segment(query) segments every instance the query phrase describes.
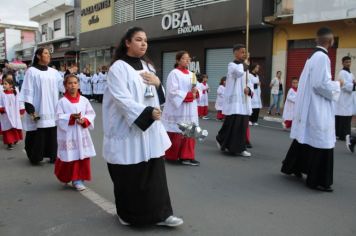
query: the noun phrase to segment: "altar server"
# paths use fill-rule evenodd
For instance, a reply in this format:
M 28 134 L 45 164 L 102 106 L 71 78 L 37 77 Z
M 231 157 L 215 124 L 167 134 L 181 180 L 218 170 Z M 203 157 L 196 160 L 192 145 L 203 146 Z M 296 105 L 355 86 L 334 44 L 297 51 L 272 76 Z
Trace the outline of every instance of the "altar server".
M 297 95 L 298 84 L 298 80 L 297 78 L 293 78 L 291 82 L 292 82 L 292 87 L 289 89 L 284 106 L 283 115 L 283 122 L 282 124 L 284 129 L 290 129 L 292 125 L 292 121 L 294 116 L 295 104 L 296 99 Z
M 198 100 L 197 98 L 198 106 L 198 114 L 199 118 L 206 119 L 204 120 L 209 119 L 208 114 L 208 110 L 209 102 L 208 100 L 209 86 L 207 82 L 208 82 L 208 75 L 204 74 L 203 74 L 201 75 L 200 76 L 200 80 L 197 87 L 201 92 L 201 93 Z
M 222 110 L 224 102 L 224 95 L 226 80 L 226 76 L 225 76 L 220 79 L 220 81 L 219 86 L 217 90 L 217 96 L 215 106 L 215 108 L 217 111 L 216 119 L 220 121 L 223 121 L 224 117 L 223 113 L 222 115 Z
M 22 130 L 21 115 L 25 112 L 23 103 L 19 101 L 18 91 L 15 87 L 15 82 L 13 77 L 11 73 L 8 73 L 3 76 L 2 85 L 3 83 L 3 91 L 0 91 L 0 121 L 2 125 L 3 140 L 4 144 L 6 144 L 8 149 L 12 150 L 14 145 L 19 141 L 23 139 Z
M 86 190 L 83 181 L 91 180 L 90 159 L 96 155 L 95 149 L 90 135 L 89 130 L 94 128 L 95 111 L 93 109 L 89 101 L 84 96 L 80 96 L 78 89 L 79 89 L 79 80 L 77 76 L 69 73 L 64 80 L 64 86 L 66 90 L 64 97 L 59 100 L 56 110 L 57 116 L 57 130 L 58 152 L 58 157 L 55 163 L 55 174 L 60 181 L 66 183 L 72 181 L 72 185 L 79 191 Z
M 253 90 L 252 85 L 246 83 L 246 72 L 248 68 L 247 61 L 246 62 L 247 55 L 245 46 L 241 44 L 238 44 L 233 46 L 233 52 L 235 59 L 234 61 L 228 64 L 228 68 L 225 93 L 224 98 L 225 99 L 222 112 L 225 116 L 225 119 L 221 129 L 216 137 L 218 148 L 222 151 L 227 151 L 232 154 L 240 155 L 246 157 L 250 157 L 251 153 L 246 151 L 246 139 L 249 117 L 252 113 L 251 102 L 251 95 Z
M 334 44 L 334 37 L 332 31 L 328 28 L 322 27 L 317 32 L 317 46 L 311 57 L 307 60 L 300 77 L 297 96 L 295 104 L 295 113 L 290 137 L 294 139 L 284 160 L 281 171 L 286 174 L 294 174 L 298 177 L 302 177 L 302 173 L 307 174 L 306 185 L 313 189 L 330 192 L 334 190 L 330 187 L 333 183 L 333 150 L 336 142 L 335 133 L 335 113 L 333 101 L 337 101 L 340 94 L 340 89 L 344 84 L 343 80 L 337 81 L 332 81 L 330 60 L 328 56 L 328 49 Z
M 167 78 L 167 84 L 166 88 L 167 94 L 167 99 L 162 116 L 162 121 L 164 124 L 173 145 L 166 151 L 165 156 L 166 160 L 177 161 L 184 165 L 199 166 L 199 161 L 195 160 L 195 139 L 190 137 L 186 137 L 182 135 L 182 131 L 179 129 L 177 124 L 182 122 L 189 123 L 193 122 L 197 125 L 199 125 L 197 102 L 199 94 L 195 79 L 195 75 L 187 69 L 190 61 L 189 53 L 185 51 L 181 51 L 176 54 L 176 61 L 175 68 L 169 74 Z
M 154 68 L 146 56 L 147 44 L 147 38 L 143 29 L 134 26 L 126 32 L 114 54 L 114 61 L 109 70 L 107 77 L 108 86 L 104 94 L 103 105 L 103 128 L 104 132 L 103 155 L 108 164 L 109 173 L 113 182 L 116 206 L 120 222 L 124 225 L 143 225 L 154 224 L 174 227 L 182 224 L 183 220 L 173 215 L 166 177 L 164 160 L 162 157 L 171 144 L 168 136 L 160 119 L 161 115 L 160 104 L 164 104 L 164 93 L 159 79 L 155 74 Z M 145 96 L 145 91 L 151 87 L 153 96 Z
M 262 108 L 261 91 L 261 84 L 258 73 L 260 68 L 259 64 L 252 64 L 250 67 L 250 71 L 249 76 L 251 84 L 252 82 L 253 88 L 253 95 L 251 100 L 252 112 L 251 116 L 249 117 L 250 125 L 258 125 L 258 121 L 260 109 Z
M 25 149 L 29 159 L 32 164 L 38 164 L 44 157 L 49 158 L 51 163 L 54 163 L 57 155 L 57 139 L 56 116 L 56 111 L 55 109 L 58 102 L 59 92 L 59 85 L 64 81 L 58 71 L 48 66 L 50 62 L 50 54 L 47 48 L 38 48 L 35 53 L 33 65 L 26 72 L 20 95 L 20 101 L 25 102 L 26 113 L 24 118 L 23 127 L 26 132 L 25 143 Z
M 346 135 L 351 133 L 351 123 L 354 107 L 356 104 L 354 104 L 354 97 L 353 99 L 355 88 L 355 82 L 356 84 L 355 78 L 353 74 L 350 70 L 351 64 L 351 57 L 345 55 L 342 60 L 343 69 L 339 73 L 336 80 L 343 80 L 344 84 L 341 90 L 340 96 L 339 100 L 335 104 L 335 120 L 336 136 L 341 140 L 345 140 Z

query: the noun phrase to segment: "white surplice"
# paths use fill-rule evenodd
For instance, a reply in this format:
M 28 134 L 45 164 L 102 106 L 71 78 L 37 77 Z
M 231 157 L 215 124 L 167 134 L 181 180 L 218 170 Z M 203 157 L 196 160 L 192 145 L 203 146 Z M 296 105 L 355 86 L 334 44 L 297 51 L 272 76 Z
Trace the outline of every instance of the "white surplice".
M 197 100 L 197 105 L 200 106 L 208 106 L 209 104 L 208 100 L 208 96 L 209 84 L 208 86 L 207 82 L 205 86 L 203 83 L 199 83 L 198 82 L 197 87 L 201 93 L 200 95 L 199 93 L 199 98 Z M 204 92 L 205 90 L 205 94 Z
M 50 67 L 49 66 L 47 71 L 42 71 L 34 67 L 30 67 L 26 72 L 24 80 L 19 97 L 20 101 L 32 104 L 35 108 L 35 112 L 41 117 L 37 122 L 33 121 L 27 113 L 25 113 L 23 124 L 24 131 L 33 131 L 39 128 L 47 128 L 56 126 L 56 107 L 58 102 L 60 85 L 63 84 L 63 79 L 57 70 Z
M 244 89 L 248 86 L 253 93 L 253 87 L 249 79 L 246 87 L 246 73 L 244 70 L 242 63 L 238 64 L 232 62 L 228 63 L 228 70 L 226 80 L 226 85 L 224 99 L 224 103 L 222 111 L 223 115 L 231 115 L 235 114 L 244 115 L 251 115 L 252 113 L 251 100 L 250 96 L 244 94 Z
M 225 86 L 221 85 L 220 84 L 217 90 L 217 96 L 215 105 L 215 109 L 219 111 L 221 111 L 223 108 L 224 100 L 224 96 Z
M 92 86 L 93 90 L 93 94 L 96 95 L 98 94 L 98 87 L 99 75 L 95 73 L 95 75 L 94 73 L 91 79 Z
M 143 77 L 139 74 L 143 71 L 138 71 L 122 60 L 118 60 L 111 66 L 107 76 L 107 89 L 105 90 L 103 102 L 103 127 L 104 131 L 103 152 L 104 159 L 109 163 L 126 165 L 149 161 L 152 158 L 158 158 L 164 155 L 166 150 L 171 146 L 171 142 L 163 125 L 160 120 L 156 120 L 147 130 L 143 131 L 134 123 L 144 110 L 148 106 L 159 108 L 160 106 L 156 89 L 152 86 L 153 97 L 148 98 L 144 96 L 147 86 L 143 81 Z M 142 62 L 145 71 L 151 72 L 154 69 L 149 70 L 146 63 Z
M 353 74 L 345 70 L 341 70 L 338 75 L 337 80 L 342 80 L 344 81 L 344 85 L 342 86 L 340 95 L 339 99 L 335 104 L 335 115 L 342 116 L 352 116 L 353 114 L 353 109 L 356 104 L 354 104 L 354 100 L 353 96 L 354 90 L 353 92 L 354 85 L 353 80 L 354 82 L 355 78 Z
M 299 80 L 298 91 L 295 106 L 295 114 L 290 137 L 297 140 L 301 144 L 307 144 L 315 148 L 328 149 L 334 148 L 336 140 L 335 133 L 335 113 L 333 103 L 333 101 L 337 101 L 340 93 L 340 83 L 336 81 L 332 81 L 330 61 L 326 49 L 319 47 L 326 52 L 325 53 L 321 51 L 316 52 L 307 60 Z
M 5 113 L 0 115 L 1 131 L 5 131 L 9 130 L 13 128 L 22 130 L 22 125 L 20 113 L 20 110 L 24 109 L 24 107 L 23 103 L 19 101 L 19 97 L 18 90 L 16 97 L 14 93 L 9 94 L 5 94 L 3 91 L 0 91 L 0 108 L 5 108 Z
M 172 132 L 178 133 L 182 133 L 177 124 L 181 122 L 185 122 L 188 123 L 193 122 L 197 125 L 199 125 L 198 111 L 197 106 L 197 102 L 195 98 L 192 102 L 184 102 L 185 98 L 192 88 L 192 79 L 193 73 L 189 71 L 189 74 L 185 74 L 178 69 L 173 69 L 169 74 L 167 78 L 166 93 L 166 102 L 163 110 L 162 117 L 162 121 L 167 131 Z M 203 94 L 199 90 L 199 95 Z
M 97 88 L 97 94 L 104 94 L 104 92 L 107 86 L 107 81 L 106 76 L 107 78 L 107 73 L 103 74 L 105 73 L 100 72 L 98 75 Z
M 262 108 L 261 94 L 260 81 L 259 76 L 251 73 L 249 73 L 249 78 L 251 83 L 253 87 L 253 95 L 251 101 L 251 105 L 253 109 L 258 108 Z M 257 87 L 256 89 L 254 88 Z
M 90 134 L 89 129 L 94 129 L 94 120 L 96 115 L 89 101 L 84 96 L 80 96 L 78 103 L 73 103 L 65 97 L 61 98 L 58 103 L 56 111 L 57 119 L 57 131 L 58 153 L 58 157 L 61 161 L 65 162 L 69 162 L 77 160 L 82 160 L 86 158 L 94 157 L 96 154 L 95 150 Z M 90 127 L 84 128 L 79 124 L 76 121 L 74 125 L 69 125 L 70 117 L 74 113 L 81 113 L 81 117 L 87 119 L 90 123 Z
M 294 111 L 295 103 L 297 97 L 297 93 L 294 89 L 290 88 L 288 92 L 284 106 L 283 113 L 283 117 L 282 115 L 283 120 L 293 120 L 294 115 Z

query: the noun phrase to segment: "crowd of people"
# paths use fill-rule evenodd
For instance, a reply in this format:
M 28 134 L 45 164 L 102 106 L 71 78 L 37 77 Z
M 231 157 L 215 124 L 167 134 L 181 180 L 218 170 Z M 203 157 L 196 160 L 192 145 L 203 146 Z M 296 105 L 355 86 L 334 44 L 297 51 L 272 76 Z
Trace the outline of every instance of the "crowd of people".
M 195 153 L 196 140 L 183 134 L 177 124 L 184 122 L 199 125 L 199 118 L 208 119 L 208 100 L 209 88 L 207 75 L 202 75 L 197 79 L 195 74 L 187 69 L 190 62 L 190 53 L 182 50 L 176 54 L 176 62 L 168 76 L 165 88 L 158 77 L 153 62 L 145 55 L 148 48 L 147 35 L 142 28 L 134 27 L 129 29 L 119 43 L 109 68 L 104 67 L 91 77 L 87 68 L 78 74 L 78 66 L 74 63 L 62 74 L 50 66 L 50 52 L 44 48 L 37 48 L 32 66 L 27 69 L 20 91 L 15 87 L 15 81 L 11 73 L 5 72 L 2 78 L 3 90 L 0 95 L 0 120 L 3 133 L 3 141 L 10 150 L 22 137 L 22 130 L 26 131 L 25 150 L 30 163 L 36 165 L 48 157 L 51 163 L 55 163 L 54 172 L 59 181 L 70 184 L 79 191 L 86 190 L 84 182 L 91 180 L 90 161 L 96 154 L 89 130 L 94 128 L 95 112 L 89 100 L 94 99 L 102 103 L 103 131 L 103 153 L 113 185 L 118 218 L 122 225 L 143 225 L 152 224 L 174 227 L 183 224 L 183 220 L 173 214 L 165 170 L 165 161 L 178 162 L 184 165 L 199 166 Z M 346 139 L 352 152 L 355 138 L 351 137 L 352 93 L 355 89 L 355 79 L 350 70 L 351 58 L 345 56 L 342 61 L 344 67 L 335 81 L 331 79 L 331 69 L 327 49 L 333 45 L 334 36 L 329 28 L 321 28 L 317 33 L 317 47 L 306 63 L 300 79 L 293 78 L 291 87 L 287 95 L 283 116 L 283 125 L 291 130 L 292 144 L 283 162 L 281 171 L 286 174 L 293 174 L 299 178 L 306 174 L 306 186 L 317 190 L 331 192 L 333 180 L 333 149 L 337 138 Z M 215 106 L 218 120 L 224 121 L 216 137 L 217 146 L 223 152 L 246 157 L 253 156 L 246 148 L 251 147 L 249 123 L 256 126 L 262 104 L 258 64 L 250 64 L 246 47 L 242 44 L 235 44 L 232 53 L 234 60 L 227 65 L 227 76 L 220 79 Z M 283 86 L 280 70 L 271 82 L 273 101 L 269 114 L 275 106 L 279 114 L 279 102 L 283 93 Z M 335 112 L 333 104 L 338 102 L 339 109 Z

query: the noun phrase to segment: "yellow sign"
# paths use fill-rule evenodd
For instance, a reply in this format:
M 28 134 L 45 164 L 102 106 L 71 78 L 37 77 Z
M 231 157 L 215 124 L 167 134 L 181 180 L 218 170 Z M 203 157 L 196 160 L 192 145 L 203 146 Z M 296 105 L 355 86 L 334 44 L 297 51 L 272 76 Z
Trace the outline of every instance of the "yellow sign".
M 111 26 L 113 23 L 113 8 L 114 0 L 81 0 L 81 32 L 86 32 L 107 27 Z

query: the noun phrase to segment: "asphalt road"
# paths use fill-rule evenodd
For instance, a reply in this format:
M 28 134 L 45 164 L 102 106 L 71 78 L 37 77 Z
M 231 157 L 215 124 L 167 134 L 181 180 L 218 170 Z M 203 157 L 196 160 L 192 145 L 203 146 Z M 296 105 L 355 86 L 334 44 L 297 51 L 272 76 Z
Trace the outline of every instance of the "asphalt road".
M 290 145 L 289 133 L 281 130 L 280 124 L 260 120 L 260 126 L 251 127 L 252 146 L 252 157 L 248 159 L 224 154 L 217 149 L 214 138 L 222 123 L 214 120 L 201 121 L 201 126 L 208 129 L 209 137 L 205 142 L 197 144 L 196 159 L 202 162 L 199 168 L 166 163 L 167 176 L 173 208 L 176 215 L 183 217 L 185 222 L 183 226 L 173 229 L 158 227 L 133 228 L 120 225 L 116 217 L 110 215 L 80 193 L 59 183 L 53 174 L 53 165 L 44 162 L 41 166 L 31 166 L 23 151 L 23 143 L 18 144 L 15 150 L 7 151 L 4 146 L 0 146 L 0 236 L 32 235 L 37 236 L 67 235 L 208 235 L 275 236 L 284 235 L 295 236 L 304 235 L 327 236 L 331 235 L 346 236 L 356 235 L 356 154 L 352 154 L 347 151 L 343 142 L 338 142 L 335 149 L 334 193 L 319 192 L 306 188 L 303 181 L 280 173 L 281 163 Z M 110 202 L 114 202 L 113 192 L 105 161 L 101 158 L 102 144 L 102 135 L 101 104 L 93 103 L 94 108 L 97 112 L 96 127 L 92 135 L 98 156 L 92 159 L 92 181 L 85 184 L 93 191 Z

